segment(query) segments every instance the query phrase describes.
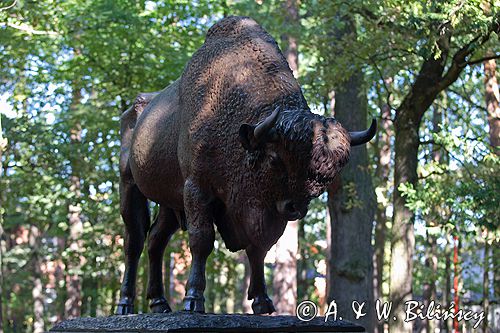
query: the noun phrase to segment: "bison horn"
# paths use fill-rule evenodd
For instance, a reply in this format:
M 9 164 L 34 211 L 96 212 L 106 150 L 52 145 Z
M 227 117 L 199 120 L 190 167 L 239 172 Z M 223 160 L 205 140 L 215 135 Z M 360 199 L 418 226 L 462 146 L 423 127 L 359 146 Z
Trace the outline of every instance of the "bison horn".
M 276 123 L 279 113 L 280 109 L 281 108 L 277 107 L 270 116 L 269 116 L 260 124 L 255 127 L 254 132 L 254 136 L 257 142 L 260 142 L 261 140 L 265 140 L 268 135 Z
M 355 146 L 363 144 L 371 140 L 374 136 L 376 132 L 377 124 L 375 119 L 373 119 L 369 129 L 365 130 L 366 131 L 349 132 L 349 133 L 351 140 L 351 146 Z

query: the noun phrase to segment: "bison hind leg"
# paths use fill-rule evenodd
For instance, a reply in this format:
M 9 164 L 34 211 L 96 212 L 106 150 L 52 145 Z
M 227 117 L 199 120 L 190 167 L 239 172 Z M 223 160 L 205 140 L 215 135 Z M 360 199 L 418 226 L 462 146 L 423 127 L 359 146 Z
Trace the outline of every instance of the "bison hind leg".
M 172 311 L 164 295 L 164 291 L 162 271 L 162 261 L 165 249 L 172 235 L 176 232 L 179 227 L 179 224 L 174 211 L 171 209 L 160 206 L 159 212 L 149 233 L 148 243 L 149 265 L 149 276 L 147 296 L 150 301 L 150 308 L 152 312 L 159 313 L 167 313 Z
M 137 275 L 138 262 L 143 249 L 145 236 L 149 228 L 150 222 L 148 203 L 146 198 L 139 190 L 134 183 L 126 182 L 122 179 L 120 185 L 121 198 L 120 207 L 122 217 L 126 227 L 124 249 L 125 247 L 126 267 L 121 289 L 120 301 L 117 306 L 116 314 L 123 315 L 132 314 L 134 311 L 134 301 L 136 292 L 135 288 Z

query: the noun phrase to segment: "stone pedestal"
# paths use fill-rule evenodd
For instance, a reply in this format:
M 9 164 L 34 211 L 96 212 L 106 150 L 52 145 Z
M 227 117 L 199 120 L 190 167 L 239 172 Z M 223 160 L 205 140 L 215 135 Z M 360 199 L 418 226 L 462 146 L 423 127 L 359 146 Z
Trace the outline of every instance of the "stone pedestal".
M 69 333 L 98 332 L 131 333 L 189 332 L 225 332 L 229 333 L 248 332 L 274 333 L 285 332 L 364 332 L 364 328 L 345 321 L 337 321 L 329 320 L 325 322 L 323 317 L 318 317 L 306 323 L 293 316 L 262 316 L 242 314 L 201 314 L 182 312 L 176 312 L 167 314 L 145 314 L 91 318 L 79 318 L 65 321 L 58 324 L 49 331 L 52 332 Z

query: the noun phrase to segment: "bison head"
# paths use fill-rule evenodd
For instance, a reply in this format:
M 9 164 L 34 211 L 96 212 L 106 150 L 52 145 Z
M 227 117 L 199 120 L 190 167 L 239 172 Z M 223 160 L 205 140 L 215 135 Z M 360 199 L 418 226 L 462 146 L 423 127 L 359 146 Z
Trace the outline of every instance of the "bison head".
M 258 178 L 261 182 L 259 188 L 260 194 L 271 209 L 282 219 L 291 220 L 303 218 L 307 212 L 309 203 L 312 198 L 317 197 L 324 191 L 349 160 L 351 146 L 361 145 L 369 141 L 376 133 L 376 123 L 374 119 L 369 129 L 358 132 L 349 132 L 343 128 L 339 122 L 333 118 L 327 118 L 307 111 L 293 110 L 282 110 L 279 106 L 269 116 L 256 125 L 246 124 L 241 125 L 239 131 L 240 141 L 247 152 L 247 161 L 253 172 L 259 174 Z

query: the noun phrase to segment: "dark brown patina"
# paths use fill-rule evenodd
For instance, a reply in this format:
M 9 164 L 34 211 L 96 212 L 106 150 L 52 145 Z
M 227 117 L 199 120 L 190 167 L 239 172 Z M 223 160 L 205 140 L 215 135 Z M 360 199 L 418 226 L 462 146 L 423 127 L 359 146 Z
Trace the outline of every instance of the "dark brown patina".
M 122 145 L 120 162 L 121 184 L 121 213 L 126 226 L 126 267 L 117 314 L 132 314 L 138 261 L 147 235 L 150 267 L 147 295 L 153 312 L 170 312 L 170 308 L 164 296 L 162 280 L 162 255 L 169 239 L 179 227 L 187 229 L 193 259 L 184 302 L 184 310 L 204 312 L 205 267 L 207 258 L 213 249 L 215 225 L 230 251 L 245 250 L 250 261 L 251 277 L 248 298 L 253 300 L 252 308 L 256 314 L 273 313 L 274 307 L 266 292 L 264 276 L 264 256 L 282 234 L 288 221 L 304 218 L 311 199 L 320 195 L 348 161 L 351 146 L 366 143 L 375 134 L 375 123 L 366 131 L 348 133 L 334 118 L 326 118 L 311 112 L 302 94 L 301 89 L 274 39 L 253 20 L 246 17 L 227 17 L 209 29 L 204 44 L 193 56 L 179 79 L 159 93 L 139 95 L 133 107 L 124 113 L 121 120 Z M 161 209 L 150 229 L 148 199 L 158 203 Z

